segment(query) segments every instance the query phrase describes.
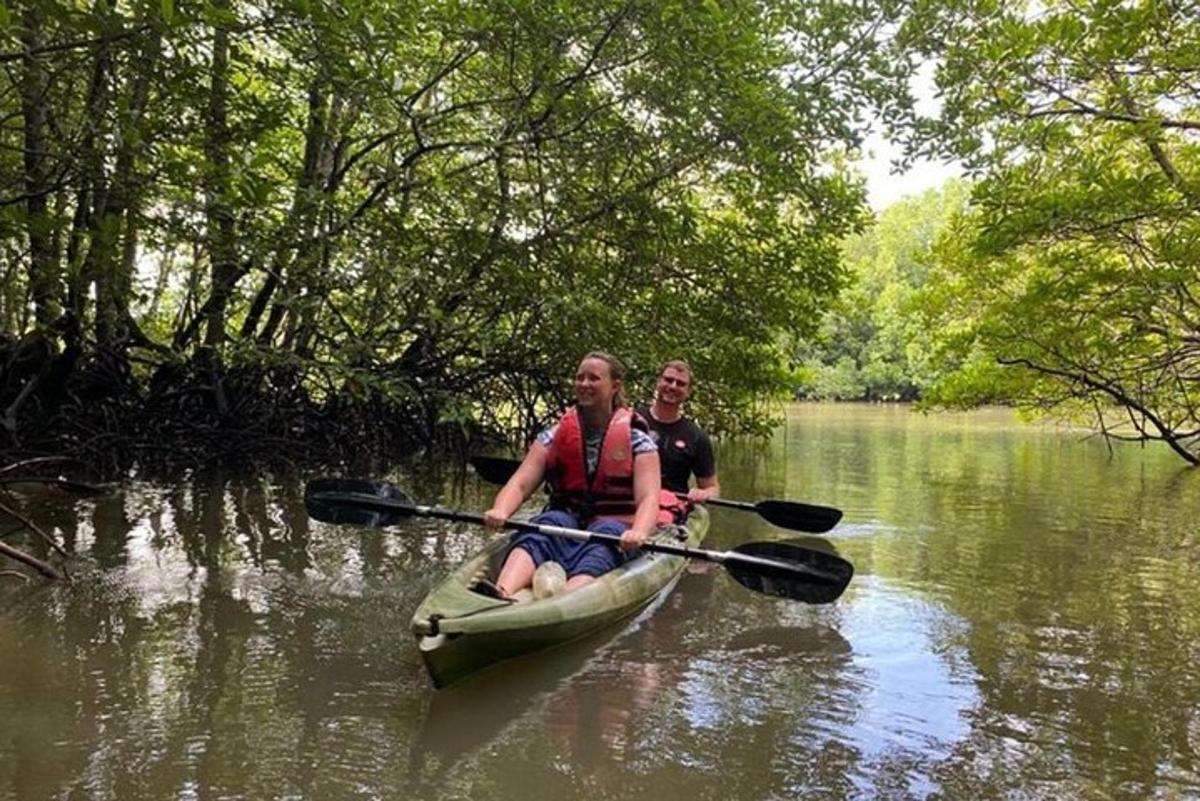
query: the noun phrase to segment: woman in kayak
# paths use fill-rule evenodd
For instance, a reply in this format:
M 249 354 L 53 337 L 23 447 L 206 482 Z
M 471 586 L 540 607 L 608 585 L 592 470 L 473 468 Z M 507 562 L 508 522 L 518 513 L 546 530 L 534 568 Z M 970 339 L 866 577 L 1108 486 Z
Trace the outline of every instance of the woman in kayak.
M 586 543 L 535 533 L 515 533 L 496 582 L 477 581 L 474 590 L 507 599 L 531 584 L 536 568 L 548 560 L 560 563 L 567 574 L 566 590 L 577 588 L 622 564 L 655 530 L 659 511 L 660 463 L 656 447 L 645 428 L 645 423 L 626 406 L 621 392 L 624 368 L 616 358 L 604 352 L 589 352 L 579 364 L 574 383 L 576 402 L 555 425 L 539 433 L 520 466 L 496 496 L 485 516 L 489 528 L 498 529 L 545 479 L 551 486 L 550 508 L 532 519 L 537 523 L 606 533 L 620 537 L 619 548 L 603 543 Z

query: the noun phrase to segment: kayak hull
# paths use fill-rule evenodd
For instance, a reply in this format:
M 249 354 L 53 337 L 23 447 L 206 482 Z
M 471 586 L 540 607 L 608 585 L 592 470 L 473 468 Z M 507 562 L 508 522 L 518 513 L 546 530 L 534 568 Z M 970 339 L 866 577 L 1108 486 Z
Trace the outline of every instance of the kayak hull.
M 412 626 L 424 662 L 435 687 L 444 687 L 492 664 L 576 639 L 633 616 L 669 588 L 685 567 L 686 559 L 659 553 L 645 554 L 575 590 L 540 600 L 511 604 L 474 593 L 467 588 L 475 577 L 482 575 L 494 576 L 507 547 L 507 537 L 498 538 L 468 559 L 429 594 L 413 615 Z M 685 527 L 659 532 L 656 540 L 696 547 L 708 531 L 709 513 L 701 507 L 693 511 Z

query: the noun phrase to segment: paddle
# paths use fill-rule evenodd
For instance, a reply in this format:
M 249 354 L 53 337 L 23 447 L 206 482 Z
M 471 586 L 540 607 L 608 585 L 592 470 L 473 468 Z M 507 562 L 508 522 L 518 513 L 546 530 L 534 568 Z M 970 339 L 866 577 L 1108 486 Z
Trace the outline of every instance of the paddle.
M 755 512 L 769 522 L 777 526 L 799 531 L 819 533 L 829 531 L 839 522 L 843 512 L 835 508 L 782 500 L 765 500 L 754 503 L 716 498 L 711 498 L 706 503 L 710 505 Z M 470 461 L 484 481 L 504 485 L 520 465 L 518 461 L 504 458 L 483 456 L 471 456 Z M 676 494 L 679 498 L 686 499 L 686 494 Z
M 747 543 L 727 552 L 708 551 L 669 543 L 647 542 L 641 550 L 722 564 L 737 582 L 750 589 L 764 594 L 814 604 L 830 603 L 841 595 L 853 575 L 853 565 L 835 555 L 786 543 L 766 542 Z M 438 507 L 413 504 L 396 486 L 381 481 L 326 478 L 308 482 L 305 492 L 305 504 L 309 515 L 317 520 L 377 527 L 389 526 L 414 516 L 483 524 L 483 515 Z M 504 522 L 508 528 L 587 542 L 603 542 L 616 545 L 621 538 L 612 535 L 510 519 Z

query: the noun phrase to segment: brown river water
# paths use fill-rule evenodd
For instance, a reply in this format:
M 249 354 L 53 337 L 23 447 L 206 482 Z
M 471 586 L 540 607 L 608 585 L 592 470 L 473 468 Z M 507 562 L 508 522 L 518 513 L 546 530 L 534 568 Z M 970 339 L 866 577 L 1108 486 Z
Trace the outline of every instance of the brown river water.
M 484 538 L 476 527 L 417 519 L 388 530 L 328 526 L 305 518 L 301 477 L 201 475 L 170 484 L 135 480 L 102 500 L 25 498 L 24 509 L 75 553 L 73 585 L 57 586 L 0 576 L 0 801 L 43 799 L 651 799 L 1200 799 L 1200 476 L 1163 448 L 1107 447 L 1073 430 L 1021 424 L 1006 410 L 924 417 L 902 406 L 796 405 L 771 442 L 722 442 L 718 453 L 726 498 L 783 498 L 839 506 L 846 517 L 825 539 L 856 566 L 856 576 L 839 602 L 819 608 L 757 595 L 736 584 L 721 568 L 694 563 L 665 600 L 635 620 L 574 644 L 502 665 L 445 691 L 430 688 L 407 624 L 424 594 Z M 467 470 L 391 477 L 420 500 L 481 511 L 494 491 Z M 707 547 L 725 550 L 746 541 L 795 537 L 746 512 L 715 510 Z

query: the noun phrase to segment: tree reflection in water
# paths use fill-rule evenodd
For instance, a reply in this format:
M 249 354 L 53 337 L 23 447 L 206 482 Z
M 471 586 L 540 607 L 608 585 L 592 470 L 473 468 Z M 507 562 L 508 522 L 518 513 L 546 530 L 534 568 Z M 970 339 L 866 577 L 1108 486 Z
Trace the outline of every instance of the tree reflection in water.
M 1200 561 L 1194 548 L 1200 480 L 1139 451 L 1108 452 L 1059 434 L 1019 428 L 992 414 L 930 419 L 892 409 L 803 408 L 790 436 L 744 449 L 722 443 L 722 484 L 729 497 L 840 501 L 849 520 L 829 537 L 859 570 L 845 597 L 830 607 L 805 607 L 747 593 L 720 571 L 693 564 L 660 608 L 637 624 L 504 666 L 448 691 L 431 690 L 407 626 L 423 594 L 482 541 L 478 529 L 415 519 L 388 531 L 325 526 L 308 520 L 301 505 L 302 480 L 201 474 L 162 484 L 135 481 L 107 498 L 22 500 L 22 509 L 77 554 L 71 586 L 0 581 L 0 799 L 237 797 L 570 799 L 783 798 L 1163 798 L 1200 796 L 1197 644 L 1200 640 Z M 467 476 L 391 476 L 420 499 L 481 510 L 495 491 Z M 789 536 L 751 516 L 714 513 L 711 548 Z

